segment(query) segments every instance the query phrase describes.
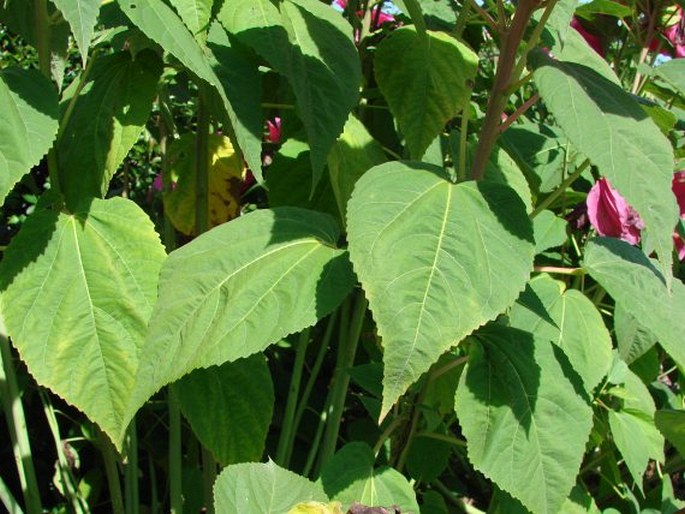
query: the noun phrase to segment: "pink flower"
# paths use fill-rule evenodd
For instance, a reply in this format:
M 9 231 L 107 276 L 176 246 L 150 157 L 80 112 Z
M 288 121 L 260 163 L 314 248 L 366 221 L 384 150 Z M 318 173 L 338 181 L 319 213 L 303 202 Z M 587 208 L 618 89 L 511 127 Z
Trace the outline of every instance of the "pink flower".
M 584 38 L 591 48 L 593 48 L 600 56 L 605 57 L 605 52 L 603 47 L 601 38 L 598 36 L 587 31 L 581 24 L 578 19 L 574 16 L 571 21 L 571 27 L 573 28 Z
M 672 181 L 672 190 L 676 198 L 679 207 L 681 219 L 685 219 L 685 170 L 683 170 L 678 172 L 674 173 Z M 679 233 L 674 232 L 673 237 L 675 246 L 677 250 L 679 260 L 681 261 L 685 260 L 685 242 Z
M 276 117 L 272 120 L 267 120 L 266 124 L 268 132 L 267 141 L 275 144 L 279 143 L 281 139 L 281 117 Z
M 610 184 L 606 178 L 600 178 L 591 189 L 587 197 L 586 201 L 590 223 L 600 235 L 619 238 L 635 246 L 640 240 L 640 231 L 644 228 L 644 224 L 638 214 Z
M 381 5 L 376 5 L 378 6 L 374 7 L 371 15 L 371 19 L 373 24 L 374 29 L 380 28 L 384 23 L 394 22 L 395 20 L 394 16 L 384 12 L 381 9 Z M 333 4 L 344 10 L 346 9 L 348 4 L 348 0 L 334 0 Z M 363 12 L 357 12 L 358 16 L 362 16 Z
M 674 56 L 677 58 L 685 57 L 685 16 L 683 16 L 683 10 L 681 7 L 678 14 L 679 21 L 666 29 L 663 34 L 671 44 L 674 50 Z

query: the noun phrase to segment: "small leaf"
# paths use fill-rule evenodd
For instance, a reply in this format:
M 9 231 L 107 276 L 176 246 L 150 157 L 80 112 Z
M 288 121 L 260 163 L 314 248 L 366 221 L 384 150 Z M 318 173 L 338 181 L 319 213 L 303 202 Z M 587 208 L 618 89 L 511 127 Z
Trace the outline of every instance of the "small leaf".
M 485 322 L 495 317 L 512 303 L 527 281 L 532 267 L 533 250 L 532 229 L 524 204 L 510 187 L 485 181 L 455 184 L 446 179 L 442 170 L 434 166 L 416 163 L 391 162 L 373 168 L 360 178 L 348 206 L 348 236 L 351 259 L 369 300 L 384 346 L 383 416 L 402 393 L 447 350 Z
M 270 461 L 266 464 L 256 463 L 246 463 L 227 466 L 219 475 L 214 485 L 214 503 L 215 511 L 219 513 L 264 514 L 283 514 L 298 504 L 306 502 L 316 502 L 327 503 L 328 499 L 320 484 L 311 482 L 307 479 L 294 473 L 284 469 Z
M 685 410 L 660 410 L 655 412 L 655 422 L 656 426 L 659 430 L 666 438 L 677 450 L 681 456 L 685 455 Z
M 542 253 L 545 250 L 563 245 L 567 239 L 567 223 L 564 219 L 557 217 L 552 211 L 544 210 L 537 214 L 533 220 L 533 226 L 536 245 L 536 254 Z
M 654 74 L 658 77 L 663 79 L 676 89 L 681 96 L 685 97 L 685 63 L 680 59 L 673 59 L 658 66 L 654 70 Z
M 170 0 L 171 5 L 174 7 L 186 26 L 195 37 L 202 40 L 201 34 L 207 31 L 211 17 L 214 0 Z
M 593 278 L 598 281 L 626 312 L 639 321 L 642 326 L 653 334 L 681 369 L 685 369 L 685 347 L 682 343 L 682 314 L 685 310 L 685 286 L 678 280 L 673 280 L 671 292 L 667 287 L 664 278 L 651 261 L 638 249 L 620 240 L 609 238 L 595 238 L 586 245 L 583 266 Z
M 541 53 L 537 54 L 534 74 L 535 82 L 545 103 L 570 140 L 597 166 L 601 174 L 607 177 L 629 204 L 635 208 L 644 221 L 659 258 L 661 270 L 667 282 L 671 282 L 672 232 L 678 218 L 678 210 L 671 186 L 673 167 L 673 151 L 669 141 L 629 94 L 618 85 L 587 66 L 570 62 L 556 61 Z
M 254 49 L 277 71 L 288 79 L 295 95 L 297 111 L 305 127 L 311 148 L 311 158 L 314 188 L 321 177 L 328 153 L 335 140 L 341 132 L 351 110 L 356 105 L 361 77 L 359 58 L 352 39 L 352 28 L 336 11 L 316 0 L 286 0 L 275 5 L 269 0 L 233 0 L 224 4 L 218 16 L 224 27 L 240 41 Z
M 198 369 L 172 384 L 173 391 L 180 404 L 183 415 L 189 422 L 195 434 L 204 447 L 211 451 L 216 460 L 223 465 L 260 460 L 264 450 L 267 433 L 271 422 L 274 399 L 274 392 L 270 373 L 263 355 L 256 354 L 247 358 L 204 369 Z
M 327 494 L 333 499 L 342 503 L 345 511 L 354 503 L 376 506 L 380 505 L 385 506 L 397 505 L 402 512 L 419 512 L 414 491 L 412 487 L 404 476 L 396 470 L 387 466 L 374 469 L 374 457 L 372 449 L 364 443 L 354 442 L 344 446 L 327 462 L 322 471 L 321 482 Z
M 55 4 L 69 24 L 80 52 L 84 68 L 87 60 L 89 46 L 95 27 L 102 0 L 54 0 Z
M 170 254 L 162 270 L 158 301 L 149 326 L 147 342 L 142 353 L 137 386 L 131 406 L 130 416 L 157 390 L 197 368 L 223 364 L 261 351 L 285 336 L 310 326 L 337 307 L 354 286 L 354 277 L 345 251 L 335 248 L 340 232 L 332 217 L 295 207 L 256 211 L 214 228 Z
M 161 0 L 118 0 L 118 4 L 129 19 L 148 37 L 176 58 L 198 77 L 215 88 L 230 119 L 238 143 L 248 165 L 258 177 L 261 173 L 261 128 L 256 132 L 250 120 L 243 121 L 244 110 L 233 106 L 234 98 L 229 98 L 208 57 L 174 11 Z
M 608 373 L 611 363 L 612 344 L 610 335 L 604 324 L 600 313 L 591 301 L 579 291 L 574 289 L 566 290 L 564 282 L 554 280 L 549 275 L 543 274 L 530 281 L 526 290 L 511 309 L 510 322 L 513 327 L 533 333 L 539 338 L 550 341 L 561 348 L 567 356 L 573 368 L 582 379 L 589 393 Z
M 238 216 L 240 212 L 240 192 L 242 185 L 243 161 L 235 152 L 228 138 L 220 135 L 210 134 L 208 138 L 209 164 L 208 201 L 207 209 L 210 228 L 217 226 Z M 176 229 L 185 234 L 193 234 L 195 230 L 196 188 L 195 144 L 197 140 L 194 133 L 186 133 L 169 145 L 167 155 L 172 181 L 177 183 L 175 187 L 163 196 L 165 212 Z
M 451 36 L 441 32 L 428 31 L 425 38 L 420 36 L 414 27 L 404 27 L 396 30 L 379 44 L 374 62 L 376 79 L 405 138 L 412 158 L 420 159 L 432 141 L 443 129 L 446 123 L 460 112 L 469 97 L 477 69 L 478 57 L 471 49 Z
M 51 82 L 36 70 L 25 70 L 12 67 L 0 71 L 0 204 L 18 180 L 32 169 L 49 150 L 58 131 L 58 102 L 57 93 Z
M 31 216 L 9 246 L 0 267 L 2 310 L 9 334 L 35 379 L 78 408 L 101 427 L 121 449 L 121 435 L 127 427 L 126 409 L 133 388 L 148 321 L 156 295 L 158 276 L 165 253 L 149 217 L 131 201 L 120 198 L 93 200 L 88 210 L 69 214 L 44 209 Z
M 627 312 L 620 302 L 615 304 L 614 315 L 614 329 L 616 337 L 618 349 L 620 356 L 627 364 L 631 364 L 642 356 L 654 346 L 657 342 L 656 338 L 646 329 L 642 325 L 637 319 Z
M 346 207 L 357 180 L 367 171 L 374 166 L 381 164 L 387 160 L 381 146 L 372 137 L 361 122 L 351 114 L 342 133 L 333 146 L 328 157 L 328 164 L 330 179 L 332 186 L 342 218 L 346 219 Z
M 624 458 L 625 463 L 637 486 L 642 491 L 642 478 L 650 458 L 662 462 L 664 458 L 663 448 L 664 440 L 654 424 L 655 406 L 649 391 L 637 375 L 628 369 L 624 382 L 625 396 L 622 409 L 618 411 L 609 410 L 609 424 L 614 442 Z
M 535 513 L 558 512 L 575 483 L 592 425 L 592 409 L 578 392 L 578 386 L 563 363 L 558 359 L 553 345 L 544 340 L 533 340 L 532 334 L 492 323 L 479 331 L 472 340 L 468 365 L 461 378 L 455 401 L 460 424 L 468 443 L 468 457 L 476 468 Z
M 147 50 L 136 54 L 135 61 L 127 51 L 97 58 L 85 84 L 74 104 L 74 109 L 60 136 L 57 153 L 59 165 L 60 185 L 70 207 L 77 208 L 80 201 L 88 201 L 93 197 L 102 197 L 106 193 L 111 179 L 127 154 L 142 132 L 149 118 L 162 70 L 162 62 L 153 51 Z

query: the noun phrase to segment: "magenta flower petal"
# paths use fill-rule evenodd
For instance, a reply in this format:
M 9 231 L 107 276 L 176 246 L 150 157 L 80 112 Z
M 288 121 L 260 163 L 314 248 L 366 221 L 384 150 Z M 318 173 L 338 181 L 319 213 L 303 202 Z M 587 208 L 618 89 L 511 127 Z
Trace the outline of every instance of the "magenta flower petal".
M 281 138 L 281 117 L 276 117 L 272 120 L 268 120 L 267 123 L 268 135 L 267 140 L 272 143 L 276 144 L 280 142 Z
M 588 211 L 588 217 L 591 224 L 600 235 L 619 238 L 633 245 L 640 242 L 640 231 L 644 228 L 644 224 L 638 214 L 610 184 L 606 178 L 601 178 L 591 189 L 586 200 Z
M 605 53 L 604 49 L 602 45 L 602 41 L 600 37 L 587 31 L 580 23 L 574 15 L 571 21 L 571 26 L 584 38 L 591 48 L 593 48 L 600 56 L 605 57 Z

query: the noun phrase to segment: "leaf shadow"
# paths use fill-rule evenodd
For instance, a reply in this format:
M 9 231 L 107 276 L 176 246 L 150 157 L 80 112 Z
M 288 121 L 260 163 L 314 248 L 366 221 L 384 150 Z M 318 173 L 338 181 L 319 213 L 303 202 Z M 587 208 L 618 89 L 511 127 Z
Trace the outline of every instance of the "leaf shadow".
M 622 87 L 591 68 L 582 64 L 568 61 L 561 61 L 554 59 L 540 51 L 535 51 L 531 56 L 531 63 L 536 70 L 548 66 L 554 67 L 576 82 L 581 87 L 588 97 L 603 113 L 612 114 L 640 121 L 648 118 L 648 114 L 641 108 L 637 101 L 626 101 L 630 96 Z
M 490 211 L 495 216 L 502 227 L 513 236 L 534 245 L 535 245 L 532 225 L 526 213 L 526 207 L 523 201 L 514 190 L 507 186 L 487 181 L 477 181 L 476 186 L 487 204 Z M 513 210 L 518 211 L 517 215 L 512 215 Z M 526 222 L 521 222 L 525 218 Z
M 465 385 L 482 404 L 497 408 L 508 408 L 517 421 L 524 429 L 527 436 L 532 426 L 532 420 L 537 402 L 541 370 L 535 359 L 535 343 L 532 333 L 496 324 L 490 324 L 480 329 L 475 335 L 476 345 L 472 348 L 469 363 L 470 370 L 466 375 Z

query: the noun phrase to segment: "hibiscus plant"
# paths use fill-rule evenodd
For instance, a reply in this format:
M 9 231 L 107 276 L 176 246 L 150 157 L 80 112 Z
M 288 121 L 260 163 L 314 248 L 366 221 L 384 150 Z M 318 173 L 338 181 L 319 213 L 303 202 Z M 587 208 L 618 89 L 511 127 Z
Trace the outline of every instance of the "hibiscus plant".
M 685 506 L 685 331 L 685 271 L 685 35 L 682 1 L 648 0 L 5 0 L 0 3 L 0 194 L 4 200 L 0 281 L 1 347 L 0 502 L 10 513 L 225 513 L 477 513 L 676 512 Z

